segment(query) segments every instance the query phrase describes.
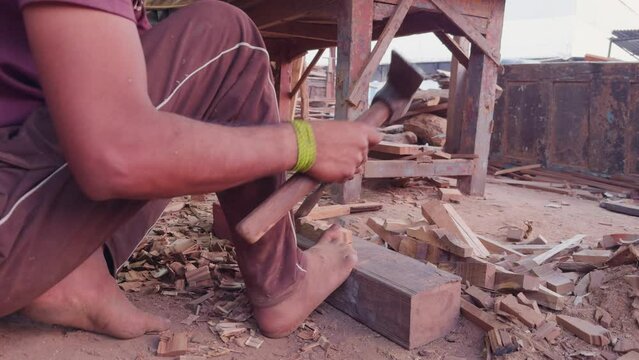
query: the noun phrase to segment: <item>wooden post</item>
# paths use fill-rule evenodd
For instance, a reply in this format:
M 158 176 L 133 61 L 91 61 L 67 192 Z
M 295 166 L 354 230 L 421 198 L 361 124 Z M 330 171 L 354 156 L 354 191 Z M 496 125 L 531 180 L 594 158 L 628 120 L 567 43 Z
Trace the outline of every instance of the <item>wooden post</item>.
M 445 147 L 445 151 L 449 153 L 459 153 L 461 138 L 461 129 L 463 118 L 463 109 L 465 102 L 467 86 L 466 76 L 467 74 L 465 67 L 461 65 L 456 56 L 453 55 L 451 63 L 451 74 L 447 116 L 447 133 Z M 454 40 L 468 57 L 470 44 L 465 37 L 455 36 Z
M 374 0 L 342 0 L 338 12 L 338 48 L 336 94 L 336 104 L 335 119 L 340 120 L 353 120 L 367 108 L 367 92 L 363 94 L 361 99 L 351 99 L 357 106 L 352 106 L 347 102 L 350 90 L 366 63 L 371 50 L 373 16 L 374 12 Z M 356 201 L 360 198 L 362 177 L 357 175 L 354 179 L 344 184 L 334 186 L 334 192 L 336 199 L 339 203 L 347 203 Z
M 493 117 L 495 97 L 495 92 L 499 66 L 475 44 L 472 44 L 468 72 L 467 96 L 464 105 L 464 113 L 461 131 L 460 153 L 473 153 L 478 155 L 472 177 L 460 177 L 459 186 L 460 190 L 470 195 L 483 196 L 485 187 Z M 505 0 L 496 0 L 492 15 L 489 21 L 486 37 L 487 42 L 497 51 L 499 51 L 502 31 Z
M 291 110 L 294 106 L 294 100 L 290 96 L 292 88 L 293 65 L 291 60 L 285 59 L 281 59 L 278 63 L 280 69 L 278 82 L 279 86 L 278 96 L 280 117 L 281 121 L 292 121 Z
M 335 70 L 336 64 L 335 66 L 336 56 L 336 47 L 331 47 L 330 50 L 330 56 L 327 69 L 326 84 L 326 89 L 325 98 L 330 99 L 335 99 L 336 94 L 335 93 Z

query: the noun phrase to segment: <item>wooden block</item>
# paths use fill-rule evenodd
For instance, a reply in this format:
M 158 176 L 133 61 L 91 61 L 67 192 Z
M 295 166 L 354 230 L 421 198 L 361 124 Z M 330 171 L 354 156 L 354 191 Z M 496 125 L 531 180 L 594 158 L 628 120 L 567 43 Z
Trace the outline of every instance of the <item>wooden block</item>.
M 606 328 L 610 328 L 613 319 L 612 318 L 611 314 L 609 313 L 605 310 L 599 307 L 597 307 L 595 313 L 595 320 L 604 327 Z
M 578 296 L 582 296 L 586 294 L 588 291 L 589 286 L 590 282 L 590 273 L 589 273 L 585 275 L 576 283 L 575 289 L 574 287 L 573 291 L 574 295 Z
M 401 255 L 379 246 L 354 237 L 353 245 L 358 255 L 359 261 L 348 279 L 326 300 L 332 305 L 400 345 L 409 349 L 421 346 L 444 336 L 456 326 L 459 314 L 461 286 L 459 277 L 440 270 L 433 266 Z M 302 236 L 298 236 L 298 244 L 303 248 L 308 248 L 314 244 Z
M 189 287 L 197 287 L 213 285 L 211 276 L 210 271 L 208 266 L 203 266 L 195 270 L 187 271 L 185 274 L 186 279 Z
M 370 148 L 370 151 L 380 152 L 383 153 L 397 155 L 415 155 L 424 151 L 424 146 L 420 145 L 416 145 L 395 143 L 383 141 L 378 144 Z
M 448 153 L 441 151 L 436 151 L 431 154 L 431 155 L 433 158 L 440 159 L 452 159 L 452 155 Z
M 434 246 L 440 249 L 464 258 L 471 257 L 473 254 L 473 249 L 446 230 L 438 229 L 429 229 L 424 226 L 411 228 L 407 229 L 407 235 L 422 241 L 429 245 Z
M 519 228 L 509 228 L 507 232 L 507 236 L 506 237 L 508 241 L 514 242 L 518 242 L 523 241 L 525 234 L 524 230 L 523 230 Z
M 632 351 L 628 353 L 616 359 L 619 360 L 639 360 L 639 352 L 635 351 Z
M 531 308 L 527 306 L 520 304 L 516 298 L 512 295 L 508 295 L 499 302 L 499 310 L 503 311 L 510 314 L 514 316 L 527 326 L 531 328 L 535 328 L 542 324 L 545 320 L 544 316 L 536 312 Z
M 619 248 L 606 262 L 607 265 L 612 266 L 618 266 L 635 263 L 639 260 L 639 246 L 635 245 L 624 245 Z
M 506 326 L 498 321 L 494 313 L 490 312 L 485 312 L 466 300 L 462 298 L 461 301 L 461 311 L 462 315 L 479 327 L 485 331 L 489 331 L 502 328 Z
M 599 243 L 599 246 L 604 249 L 613 249 L 618 247 L 626 243 L 630 243 L 634 241 L 639 240 L 639 234 L 608 234 L 610 235 L 605 235 Z
M 577 252 L 572 255 L 575 262 L 589 263 L 595 265 L 601 265 L 605 263 L 609 258 L 612 255 L 612 251 L 608 250 L 593 250 L 587 249 L 589 250 L 584 250 Z
M 213 213 L 213 224 L 212 229 L 213 233 L 217 238 L 231 240 L 232 238 L 232 233 L 229 226 L 221 206 L 219 203 L 213 203 L 212 211 Z
M 563 328 L 583 340 L 592 345 L 601 346 L 607 346 L 610 342 L 610 334 L 607 329 L 584 320 L 566 315 L 557 315 L 558 324 Z
M 539 265 L 540 265 L 556 256 L 564 251 L 578 246 L 585 237 L 585 235 L 577 235 L 572 238 L 566 240 L 560 244 L 555 246 L 551 249 L 545 252 L 534 257 L 533 261 Z
M 557 337 L 561 335 L 561 331 L 556 322 L 547 321 L 540 325 L 534 333 L 532 337 L 536 340 L 541 340 L 546 339 L 550 343 L 554 343 Z
M 537 277 L 526 274 L 519 274 L 502 271 L 497 270 L 495 274 L 494 290 L 504 290 L 525 291 L 523 290 L 533 291 L 538 290 L 541 282 L 541 280 Z
M 188 350 L 188 337 L 186 333 L 176 333 L 169 337 L 162 337 L 159 342 L 157 351 L 156 355 L 163 357 L 171 357 L 180 356 L 186 354 Z
M 451 232 L 454 235 L 459 237 L 459 239 L 465 242 L 473 248 L 475 256 L 482 257 L 486 257 L 490 255 L 489 251 L 484 246 L 474 233 L 466 224 L 453 208 L 448 204 L 443 204 L 437 200 L 433 200 L 427 202 L 422 205 L 422 213 L 427 220 L 441 228 Z
M 407 219 L 385 219 L 384 221 L 383 228 L 387 231 L 397 233 L 404 233 L 409 227 L 414 226 L 412 221 L 411 221 Z
M 551 275 L 543 277 L 541 278 L 546 282 L 546 286 L 551 290 L 557 293 L 562 295 L 566 295 L 570 294 L 573 290 L 575 286 L 574 282 L 565 276 L 560 273 L 556 273 Z
M 570 272 L 587 273 L 597 268 L 593 264 L 575 262 L 571 261 L 566 261 L 568 262 L 561 262 L 558 264 L 558 268 L 563 271 L 566 272 Z
M 395 234 L 385 229 L 384 228 L 382 219 L 374 217 L 372 217 L 367 220 L 367 225 L 385 242 L 394 250 L 399 251 L 399 247 L 401 243 L 405 236 Z
M 439 188 L 438 190 L 440 197 L 441 200 L 445 202 L 451 202 L 458 203 L 462 201 L 463 195 L 458 189 L 450 188 Z
M 639 275 L 628 275 L 624 276 L 625 281 L 635 290 L 639 290 Z
M 560 311 L 564 309 L 566 304 L 566 298 L 542 285 L 540 285 L 538 291 L 529 291 L 524 293 L 528 299 L 536 301 L 540 305 L 550 309 Z
M 496 269 L 495 265 L 489 263 L 471 262 L 457 262 L 455 269 L 455 273 L 462 277 L 462 281 L 467 282 L 473 285 L 488 289 L 494 289 Z
M 304 217 L 304 219 L 309 220 L 320 220 L 349 215 L 351 210 L 349 205 L 328 205 L 326 206 L 317 206 L 312 209 L 309 214 Z
M 474 286 L 470 286 L 464 291 L 472 298 L 473 302 L 482 308 L 487 309 L 491 309 L 494 305 L 494 300 L 490 294 Z
M 635 339 L 629 338 L 621 338 L 615 345 L 613 349 L 615 352 L 622 353 L 626 353 L 632 351 L 639 351 L 639 341 Z
M 541 315 L 543 315 L 542 314 L 536 301 L 528 299 L 523 292 L 519 292 L 516 297 L 519 303 L 523 305 L 527 306 L 532 309 L 537 313 Z
M 540 234 L 534 239 L 527 244 L 534 245 L 545 245 L 549 244 L 548 240 L 546 239 Z

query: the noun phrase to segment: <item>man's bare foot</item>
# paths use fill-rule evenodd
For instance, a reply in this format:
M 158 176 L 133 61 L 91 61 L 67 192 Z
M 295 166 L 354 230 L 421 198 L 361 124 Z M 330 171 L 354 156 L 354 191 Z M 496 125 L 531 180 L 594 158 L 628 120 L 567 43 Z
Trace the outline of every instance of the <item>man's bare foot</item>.
M 21 313 L 34 320 L 46 323 L 72 327 L 104 334 L 123 339 L 138 337 L 148 332 L 166 330 L 170 324 L 168 320 L 143 312 L 130 303 L 109 274 L 102 252 L 101 248 L 59 283 L 21 310 Z
M 324 233 L 316 245 L 304 252 L 307 262 L 306 275 L 290 297 L 278 304 L 268 307 L 254 308 L 254 316 L 263 334 L 268 337 L 275 338 L 285 337 L 295 330 L 307 317 L 319 305 L 338 287 L 344 282 L 357 262 L 357 255 L 351 244 L 350 240 L 346 239 L 338 226 L 333 226 Z

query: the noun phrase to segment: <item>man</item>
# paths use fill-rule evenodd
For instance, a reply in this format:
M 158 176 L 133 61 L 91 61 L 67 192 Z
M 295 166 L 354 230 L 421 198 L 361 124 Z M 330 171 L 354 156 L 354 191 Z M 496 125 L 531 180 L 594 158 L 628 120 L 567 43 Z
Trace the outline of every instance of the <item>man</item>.
M 149 31 L 141 4 L 125 0 L 0 0 L 0 317 L 19 311 L 35 320 L 89 330 L 121 338 L 132 338 L 148 332 L 168 329 L 168 321 L 135 308 L 117 287 L 112 276 L 160 215 L 170 197 L 216 191 L 231 228 L 281 184 L 286 170 L 297 168 L 324 182 L 340 182 L 352 177 L 362 165 L 370 145 L 381 141 L 375 129 L 348 122 L 319 122 L 311 124 L 314 137 L 304 140 L 290 123 L 280 123 L 267 52 L 257 29 L 247 16 L 225 2 L 202 0 L 172 15 Z M 235 236 L 238 260 L 260 329 L 268 337 L 286 336 L 347 277 L 357 259 L 354 251 L 335 228 L 328 231 L 318 245 L 305 252 L 298 251 L 290 218 L 282 219 L 258 244 L 250 245 Z M 316 158 L 301 162 L 298 152 L 301 148 L 316 150 Z

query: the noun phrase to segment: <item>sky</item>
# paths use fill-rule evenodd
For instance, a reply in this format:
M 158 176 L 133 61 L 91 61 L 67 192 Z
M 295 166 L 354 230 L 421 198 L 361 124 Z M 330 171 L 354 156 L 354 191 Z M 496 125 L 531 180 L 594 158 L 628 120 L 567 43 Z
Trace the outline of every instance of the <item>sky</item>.
M 602 56 L 608 56 L 609 44 L 612 30 L 621 29 L 639 29 L 639 0 L 506 0 L 506 7 L 502 40 L 502 60 L 507 61 L 525 59 L 583 57 L 587 53 Z M 423 34 L 394 39 L 381 63 L 388 63 L 390 59 L 390 50 L 396 50 L 410 61 L 417 62 L 433 62 L 450 61 L 450 52 L 431 34 Z M 610 56 L 625 61 L 638 61 L 613 44 Z

